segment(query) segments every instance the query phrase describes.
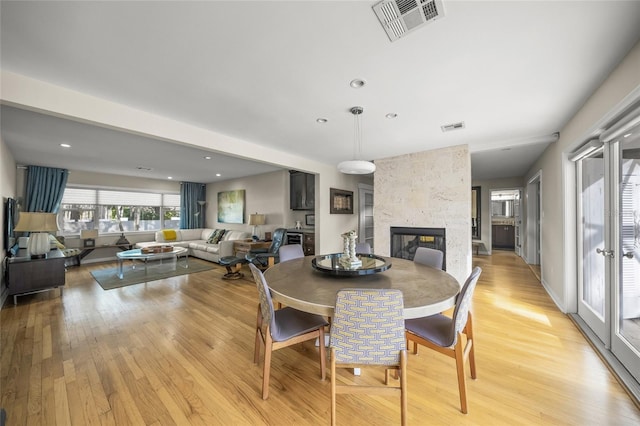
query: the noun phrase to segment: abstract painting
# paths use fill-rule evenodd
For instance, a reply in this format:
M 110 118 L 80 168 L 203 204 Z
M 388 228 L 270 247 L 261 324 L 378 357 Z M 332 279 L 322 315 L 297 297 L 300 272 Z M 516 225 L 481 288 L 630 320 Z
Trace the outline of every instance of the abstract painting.
M 218 192 L 218 223 L 235 223 L 240 224 L 244 223 L 244 208 L 245 190 L 235 190 L 229 191 Z

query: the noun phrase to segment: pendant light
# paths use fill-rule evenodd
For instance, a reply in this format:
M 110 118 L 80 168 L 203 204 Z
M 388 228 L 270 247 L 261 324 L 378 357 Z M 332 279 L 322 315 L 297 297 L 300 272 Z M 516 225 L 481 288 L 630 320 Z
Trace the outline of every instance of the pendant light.
M 363 112 L 363 107 L 355 106 L 350 109 L 350 111 L 354 116 L 354 159 L 349 161 L 344 161 L 338 164 L 337 168 L 341 172 L 347 174 L 368 174 L 373 173 L 376 169 L 375 164 L 369 161 L 361 160 L 359 158 L 361 154 L 362 136 L 362 128 L 360 118 L 360 116 Z

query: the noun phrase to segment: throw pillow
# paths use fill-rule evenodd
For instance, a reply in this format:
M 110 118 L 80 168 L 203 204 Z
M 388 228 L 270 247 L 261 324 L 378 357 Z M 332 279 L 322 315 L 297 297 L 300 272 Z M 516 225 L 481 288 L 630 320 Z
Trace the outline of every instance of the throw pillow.
M 208 238 L 207 243 L 212 244 L 218 244 L 223 237 L 226 230 L 222 229 L 215 229 Z
M 165 229 L 163 230 L 162 230 L 165 242 L 166 241 L 176 241 L 177 239 L 177 233 L 175 230 L 171 229 Z

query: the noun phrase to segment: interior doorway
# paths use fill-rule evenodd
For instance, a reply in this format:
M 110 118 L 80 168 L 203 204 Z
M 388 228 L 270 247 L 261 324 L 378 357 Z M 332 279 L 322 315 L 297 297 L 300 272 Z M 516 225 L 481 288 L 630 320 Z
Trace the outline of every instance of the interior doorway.
M 521 220 L 520 206 L 521 192 L 521 188 L 506 188 L 504 189 L 495 189 L 491 190 L 490 198 L 491 226 L 491 241 L 492 249 L 503 250 L 513 250 L 520 256 L 521 240 L 520 228 Z
M 524 258 L 525 262 L 531 265 L 537 265 L 541 269 L 541 233 L 542 225 L 541 216 L 542 194 L 542 174 L 540 170 L 528 181 L 526 191 L 526 209 L 527 213 L 526 230 L 526 240 L 524 254 Z

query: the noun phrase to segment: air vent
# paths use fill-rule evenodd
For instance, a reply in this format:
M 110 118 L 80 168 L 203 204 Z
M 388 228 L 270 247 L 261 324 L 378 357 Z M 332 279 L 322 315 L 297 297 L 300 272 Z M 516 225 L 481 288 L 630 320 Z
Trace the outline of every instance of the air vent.
M 463 122 L 456 122 L 458 123 L 454 123 L 441 126 L 442 132 L 446 132 L 463 129 L 465 128 L 465 123 Z
M 373 9 L 390 39 L 393 42 L 428 23 L 438 19 L 444 16 L 444 9 L 442 0 L 385 0 L 373 6 Z

